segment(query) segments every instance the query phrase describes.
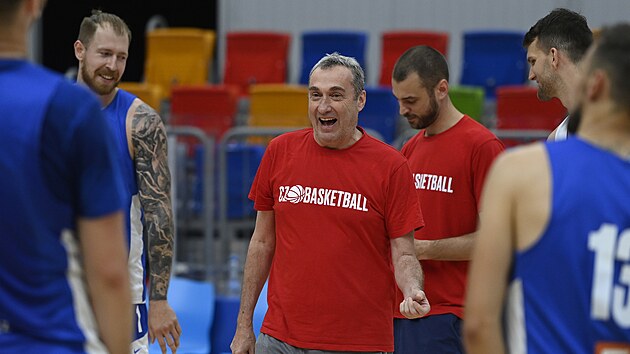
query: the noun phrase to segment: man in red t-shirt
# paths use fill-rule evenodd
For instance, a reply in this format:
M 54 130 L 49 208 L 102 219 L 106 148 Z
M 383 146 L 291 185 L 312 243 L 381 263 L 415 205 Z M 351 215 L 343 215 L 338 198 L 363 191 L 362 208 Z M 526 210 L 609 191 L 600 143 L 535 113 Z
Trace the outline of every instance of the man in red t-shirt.
M 272 140 L 266 150 L 249 195 L 258 214 L 247 257 L 236 333 L 231 345 L 233 353 L 298 353 L 307 349 L 325 353 L 340 352 L 392 352 L 394 345 L 391 312 L 394 307 L 393 289 L 396 282 L 405 297 L 397 307 L 405 317 L 416 318 L 426 314 L 430 307 L 423 291 L 423 275 L 413 249 L 413 232 L 424 224 L 406 159 L 395 149 L 369 136 L 357 124 L 359 111 L 365 106 L 364 73 L 356 60 L 334 53 L 321 59 L 312 70 L 309 81 L 309 118 L 313 127 L 282 135 Z M 268 309 L 257 342 L 252 329 L 253 309 L 268 275 Z M 391 270 L 391 263 L 395 270 L 395 282 Z
M 402 153 L 408 158 L 417 194 L 422 205 L 426 226 L 415 232 L 415 250 L 424 270 L 427 296 L 431 300 L 432 308 L 427 317 L 412 320 L 406 319 L 398 312 L 394 312 L 395 353 L 464 353 L 460 334 L 468 264 L 474 242 L 479 210 L 479 202 L 484 179 L 493 159 L 504 150 L 503 144 L 485 127 L 457 110 L 449 99 L 448 68 L 445 58 L 434 49 L 426 46 L 418 46 L 408 50 L 398 59 L 393 72 L 392 84 L 393 92 L 399 103 L 401 115 L 406 117 L 411 127 L 420 131 L 403 146 Z

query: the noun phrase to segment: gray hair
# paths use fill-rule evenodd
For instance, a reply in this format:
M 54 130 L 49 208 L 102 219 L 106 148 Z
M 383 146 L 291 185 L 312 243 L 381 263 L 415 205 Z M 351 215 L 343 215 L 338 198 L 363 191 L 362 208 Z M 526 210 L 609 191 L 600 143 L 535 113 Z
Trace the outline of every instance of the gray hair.
M 334 53 L 326 55 L 317 62 L 311 70 L 309 76 L 309 80 L 315 70 L 319 68 L 325 70 L 337 66 L 342 66 L 350 69 L 353 77 L 352 84 L 355 91 L 355 100 L 363 92 L 365 84 L 365 76 L 362 68 L 355 58 L 342 55 L 335 51 Z

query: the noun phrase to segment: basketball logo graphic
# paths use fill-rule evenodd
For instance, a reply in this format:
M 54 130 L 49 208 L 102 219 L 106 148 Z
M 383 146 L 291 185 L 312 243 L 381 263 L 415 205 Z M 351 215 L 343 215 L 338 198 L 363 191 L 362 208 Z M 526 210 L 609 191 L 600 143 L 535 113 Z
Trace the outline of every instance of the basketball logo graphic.
M 295 204 L 299 203 L 304 197 L 304 188 L 300 185 L 294 185 L 286 192 L 285 196 L 285 200 Z

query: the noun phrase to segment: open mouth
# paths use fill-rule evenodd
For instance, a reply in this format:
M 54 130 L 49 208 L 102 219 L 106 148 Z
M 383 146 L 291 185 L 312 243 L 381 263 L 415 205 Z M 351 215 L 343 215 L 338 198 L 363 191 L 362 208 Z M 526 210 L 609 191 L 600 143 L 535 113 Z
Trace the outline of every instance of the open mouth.
M 324 126 L 330 126 L 334 125 L 337 121 L 337 119 L 333 118 L 319 118 L 319 122 Z

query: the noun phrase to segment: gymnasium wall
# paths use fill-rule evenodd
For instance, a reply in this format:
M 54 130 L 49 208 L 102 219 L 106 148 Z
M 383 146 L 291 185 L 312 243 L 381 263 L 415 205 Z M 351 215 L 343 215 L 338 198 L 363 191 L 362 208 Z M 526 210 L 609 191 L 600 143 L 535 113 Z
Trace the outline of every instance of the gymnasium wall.
M 505 29 L 526 31 L 540 18 L 556 7 L 566 7 L 584 14 L 592 28 L 623 20 L 630 21 L 630 1 L 625 0 L 439 0 L 237 0 L 219 0 L 217 25 L 219 33 L 218 52 L 219 70 L 223 69 L 224 44 L 224 33 L 228 31 L 257 29 L 290 32 L 294 38 L 291 50 L 290 81 L 298 81 L 300 52 L 299 36 L 304 30 L 347 29 L 367 31 L 369 35 L 367 73 L 368 84 L 376 84 L 380 54 L 380 33 L 385 30 L 401 29 L 421 29 L 443 31 L 450 33 L 449 58 L 452 79 L 459 80 L 461 68 L 462 45 L 461 38 L 463 31 L 475 29 Z

